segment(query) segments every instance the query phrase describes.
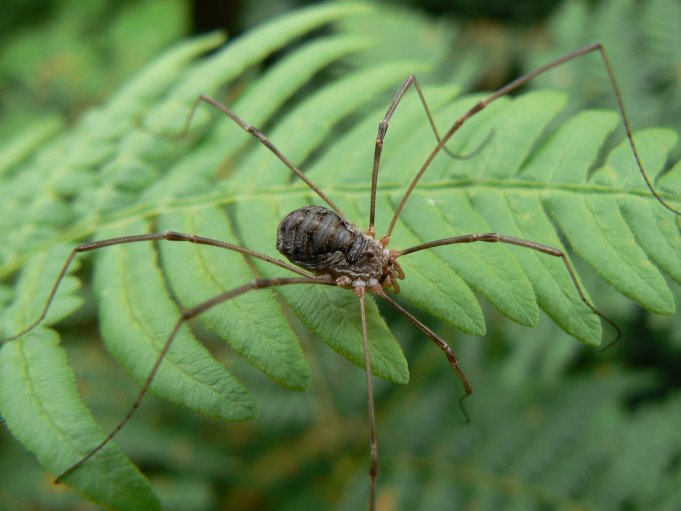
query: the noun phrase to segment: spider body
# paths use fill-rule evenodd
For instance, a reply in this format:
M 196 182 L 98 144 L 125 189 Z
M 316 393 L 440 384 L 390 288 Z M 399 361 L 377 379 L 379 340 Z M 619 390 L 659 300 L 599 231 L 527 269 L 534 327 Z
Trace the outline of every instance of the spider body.
M 362 232 L 354 225 L 329 209 L 319 206 L 306 206 L 290 213 L 279 223 L 277 237 L 277 250 L 294 264 L 311 271 L 320 276 L 326 276 L 334 280 L 341 287 L 391 287 L 398 291 L 396 279 L 405 277 L 395 258 L 396 254 L 371 236 Z

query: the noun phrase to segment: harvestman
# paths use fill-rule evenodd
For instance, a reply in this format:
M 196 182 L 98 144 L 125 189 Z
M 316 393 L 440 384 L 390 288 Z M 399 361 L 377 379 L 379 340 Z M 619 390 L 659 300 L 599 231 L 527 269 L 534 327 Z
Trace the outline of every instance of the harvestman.
M 387 248 L 395 225 L 409 197 L 437 154 L 442 150 L 457 158 L 445 148 L 445 144 L 465 122 L 498 98 L 518 88 L 538 75 L 591 52 L 599 52 L 614 93 L 626 134 L 639 170 L 652 194 L 663 206 L 677 215 L 681 214 L 660 197 L 644 169 L 637 150 L 615 77 L 603 46 L 599 43 L 577 50 L 544 65 L 511 82 L 477 103 L 459 118 L 441 138 L 438 132 L 419 83 L 413 75 L 403 83 L 379 124 L 373 163 L 369 224 L 364 232 L 349 222 L 338 206 L 263 134 L 213 98 L 203 95 L 198 98 L 186 123 L 187 128 L 197 107 L 204 102 L 225 114 L 244 130 L 254 136 L 326 203 L 327 207 L 307 206 L 289 213 L 278 225 L 277 248 L 293 265 L 260 253 L 222 241 L 172 231 L 119 237 L 82 244 L 74 248 L 63 267 L 40 315 L 28 328 L 4 341 L 15 340 L 34 329 L 44 319 L 60 285 L 77 254 L 115 245 L 149 241 L 170 241 L 187 242 L 230 250 L 270 263 L 298 275 L 294 277 L 257 279 L 211 298 L 182 312 L 171 331 L 151 371 L 130 410 L 110 434 L 85 456 L 57 477 L 55 482 L 60 482 L 99 452 L 122 428 L 138 408 L 182 324 L 214 306 L 253 290 L 298 284 L 335 286 L 352 290 L 358 299 L 361 315 L 370 427 L 370 487 L 369 508 L 373 511 L 376 505 L 375 484 L 378 468 L 378 454 L 365 301 L 366 293 L 372 293 L 381 297 L 428 337 L 443 351 L 464 388 L 463 400 L 472 393 L 472 387 L 460 366 L 454 352 L 444 340 L 386 293 L 387 288 L 399 294 L 399 280 L 406 278 L 397 258 L 434 247 L 475 242 L 504 243 L 526 248 L 561 259 L 582 302 L 594 313 L 613 326 L 619 339 L 620 329 L 587 299 L 565 254 L 560 250 L 532 241 L 494 233 L 476 233 L 441 239 L 399 250 Z M 376 240 L 374 227 L 378 171 L 383 144 L 390 120 L 405 93 L 412 85 L 416 89 L 428 120 L 438 142 L 412 180 L 397 207 L 385 234 Z

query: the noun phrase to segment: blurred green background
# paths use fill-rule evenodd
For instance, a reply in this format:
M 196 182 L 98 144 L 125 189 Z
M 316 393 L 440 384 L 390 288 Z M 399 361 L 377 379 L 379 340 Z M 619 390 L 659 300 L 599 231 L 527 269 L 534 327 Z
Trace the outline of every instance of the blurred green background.
M 434 320 L 426 321 L 451 342 L 477 392 L 468 402 L 473 422 L 463 426 L 457 404 L 459 384 L 439 351 L 389 308 L 381 309 L 405 350 L 411 368 L 411 383 L 401 387 L 376 380 L 380 451 L 379 510 L 405 509 L 681 510 L 681 330 L 678 317 L 652 317 L 601 282 L 587 267 L 578 267 L 591 296 L 624 331 L 623 339 L 603 355 L 590 350 L 562 332 L 544 316 L 536 329 L 518 327 L 487 306 L 488 335 L 483 339 L 465 336 Z M 312 367 L 312 386 L 302 394 L 279 388 L 246 366 L 238 373 L 255 395 L 261 415 L 250 423 L 226 424 L 207 420 L 149 396 L 140 412 L 119 436 L 120 445 L 151 479 L 167 510 L 362 509 L 366 506 L 368 454 L 365 384 L 363 372 L 303 333 L 304 350 Z M 287 0 L 205 2 L 112 0 L 5 0 L 0 21 L 0 151 L 22 136 L 34 148 L 73 124 L 91 107 L 102 102 L 171 43 L 193 34 L 222 28 L 234 37 L 257 24 L 311 2 Z M 595 41 L 604 42 L 611 56 L 635 128 L 655 125 L 681 130 L 681 5 L 675 0 L 612 1 L 437 1 L 376 3 L 387 16 L 397 13 L 445 40 L 446 53 L 429 52 L 437 80 L 455 79 L 468 91 L 493 89 L 552 57 Z M 98 343 L 69 340 L 71 329 L 97 334 L 91 305 L 61 331 L 84 398 L 106 430 L 118 421 L 134 398 L 137 388 Z M 4 428 L 0 436 L 0 508 L 10 510 L 97 509 L 65 488 L 52 486 L 52 479 Z M 573 100 L 571 108 L 614 106 L 606 85 L 591 77 L 597 62 L 578 63 L 572 77 L 551 75 L 529 87 L 566 87 Z M 379 52 L 361 57 L 379 59 L 406 49 L 388 43 Z M 18 151 L 0 163 L 3 168 L 25 161 L 31 153 Z M 207 336 L 207 345 L 219 357 L 224 345 Z M 678 303 L 679 286 L 672 286 Z

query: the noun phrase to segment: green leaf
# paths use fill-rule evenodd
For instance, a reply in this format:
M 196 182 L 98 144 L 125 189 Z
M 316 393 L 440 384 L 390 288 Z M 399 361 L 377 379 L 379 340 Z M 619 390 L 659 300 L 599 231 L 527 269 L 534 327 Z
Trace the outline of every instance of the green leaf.
M 669 227 L 663 232 L 658 226 L 658 222 L 648 223 L 651 218 L 649 197 L 638 197 L 639 186 L 632 185 L 633 180 L 621 179 L 619 175 L 630 176 L 635 172 L 630 163 L 631 157 L 625 160 L 627 147 L 624 143 L 611 152 L 604 167 L 597 170 L 583 185 L 622 187 L 625 197 L 623 211 L 628 211 L 627 216 L 619 210 L 617 198 L 594 194 L 584 195 L 581 199 L 569 193 L 558 192 L 547 197 L 547 202 L 554 220 L 561 228 L 578 254 L 593 266 L 595 270 L 622 293 L 635 300 L 645 308 L 659 314 L 672 314 L 675 310 L 672 294 L 661 272 L 646 253 L 656 252 L 659 245 L 668 258 L 672 243 L 663 243 L 666 234 L 670 233 Z M 661 169 L 667 152 L 676 144 L 677 136 L 672 132 L 661 130 L 649 130 L 636 136 L 643 160 L 647 163 L 648 172 L 654 177 Z M 654 245 L 639 245 L 635 232 L 642 241 L 653 241 Z M 678 239 L 678 232 L 669 239 Z M 637 208 L 641 214 L 633 214 Z M 630 171 L 622 174 L 622 169 Z
M 199 317 L 204 326 L 231 344 L 236 352 L 244 357 L 279 384 L 296 389 L 305 389 L 309 382 L 309 369 L 295 336 L 284 316 L 272 290 L 260 290 L 239 297 L 208 310 Z M 257 277 L 241 254 L 218 249 L 206 251 L 204 247 L 183 243 L 163 243 L 161 249 L 167 276 L 184 309 L 200 304 L 209 297 L 218 295 Z M 206 237 L 236 239 L 227 216 L 218 208 L 213 207 L 179 213 L 170 213 L 162 216 L 159 223 L 161 229 L 172 229 L 190 233 L 200 232 Z
M 198 55 L 219 43 L 219 34 L 188 41 L 168 51 L 102 107 L 87 114 L 79 125 L 48 143 L 31 159 L 0 175 L 1 277 L 17 274 L 14 301 L 2 314 L 3 335 L 11 336 L 38 316 L 69 251 L 62 247 L 108 237 L 174 230 L 219 239 L 281 258 L 275 249 L 277 223 L 287 212 L 322 200 L 292 175 L 274 155 L 226 117 L 201 104 L 187 137 L 177 140 L 198 93 L 211 93 L 264 133 L 329 196 L 360 229 L 367 228 L 371 172 L 377 129 L 393 96 L 408 75 L 429 68 L 396 55 L 378 63 L 361 59 L 381 46 L 353 33 L 329 34 L 320 29 L 332 22 L 364 16 L 367 6 L 342 3 L 309 8 L 271 22 L 198 61 Z M 614 289 L 652 311 L 671 315 L 675 306 L 670 285 L 681 280 L 677 262 L 681 254 L 678 219 L 660 205 L 645 186 L 627 144 L 611 150 L 606 141 L 618 124 L 616 113 L 596 110 L 565 117 L 566 95 L 546 90 L 498 100 L 466 122 L 446 146 L 463 159 L 439 153 L 406 204 L 391 236 L 390 248 L 403 249 L 425 242 L 470 233 L 499 232 L 562 250 L 580 271 L 585 261 Z M 138 383 L 143 384 L 182 311 L 259 277 L 292 276 L 286 269 L 215 247 L 161 240 L 103 248 L 93 258 L 99 327 L 108 349 Z M 406 276 L 398 298 L 470 334 L 484 335 L 486 327 L 478 296 L 512 321 L 531 327 L 540 322 L 542 309 L 567 333 L 592 346 L 601 342 L 601 322 L 582 301 L 561 259 L 524 247 L 505 244 L 475 243 L 440 247 L 401 257 Z M 352 363 L 364 367 L 359 302 L 346 289 L 310 284 L 249 292 L 201 314 L 196 322 L 232 347 L 225 362 L 230 368 L 241 358 L 280 385 L 301 390 L 310 381 L 310 370 L 295 335 L 301 324 Z M 242 421 L 255 415 L 255 403 L 245 387 L 199 343 L 189 325 L 183 325 L 151 385 L 152 393 L 209 416 Z M 437 143 L 415 91 L 406 93 L 390 122 L 380 165 L 376 228 L 383 235 L 406 188 Z M 665 174 L 665 163 L 677 137 L 672 131 L 655 129 L 634 134 L 641 156 L 661 195 L 674 206 L 681 204 L 681 164 Z M 367 301 L 372 373 L 390 382 L 407 383 L 407 360 L 372 298 Z M 66 482 L 106 506 L 123 509 L 127 498 L 158 504 L 138 489 L 148 483 L 108 481 L 95 497 L 87 489 L 114 444 L 85 464 Z M 458 97 L 457 85 L 421 83 L 441 134 L 484 95 Z M 42 437 L 36 448 L 30 441 L 30 424 L 11 418 L 17 405 L 3 379 L 1 408 L 11 429 L 54 472 L 79 459 L 73 453 L 58 465 L 43 460 L 64 443 Z M 25 338 L 2 346 L 8 375 L 30 390 L 33 358 L 26 356 L 20 372 L 15 359 L 28 343 Z M 75 276 L 67 276 L 44 325 L 54 325 L 77 307 Z M 59 380 L 45 389 L 45 401 L 68 391 Z M 78 449 L 84 453 L 96 443 L 94 435 Z M 588 298 L 590 281 L 578 277 Z M 69 371 L 63 357 L 54 371 Z M 609 303 L 595 303 L 607 316 Z M 43 328 L 29 337 L 44 338 Z
M 58 245 L 35 257 L 24 267 L 15 287 L 16 292 L 12 304 L 3 311 L 1 326 L 4 337 L 8 337 L 26 329 L 42 314 L 46 301 L 34 299 L 37 296 L 42 296 L 46 299 L 50 294 L 57 276 L 73 247 L 64 245 Z M 82 303 L 82 299 L 75 295 L 80 283 L 75 277 L 67 276 L 63 281 L 60 287 L 60 299 L 50 307 L 41 325 L 48 326 L 58 322 L 73 313 Z M 79 263 L 75 261 L 72 266 L 75 271 L 78 267 Z
M 116 246 L 100 251 L 95 276 L 95 284 L 100 304 L 100 318 L 102 334 L 109 351 L 141 384 L 145 382 L 165 343 L 180 317 L 180 311 L 170 298 L 151 244 L 137 243 L 126 247 Z M 193 337 L 185 321 L 180 328 L 150 387 L 153 393 L 209 416 L 230 420 L 251 419 L 255 414 L 255 404 L 247 390 Z M 103 239 L 147 232 L 147 226 L 140 221 L 127 224 L 124 229 L 112 229 L 100 233 Z
M 75 379 L 54 331 L 40 328 L 17 342 L 7 343 L 0 351 L 0 402 L 3 418 L 20 441 L 37 456 L 41 464 L 53 474 L 60 474 L 79 460 L 104 439 L 105 435 L 79 397 L 75 384 Z M 112 441 L 87 464 L 87 470 L 78 470 L 65 478 L 64 482 L 89 499 L 115 509 L 135 510 L 160 509 L 160 505 L 146 479 Z

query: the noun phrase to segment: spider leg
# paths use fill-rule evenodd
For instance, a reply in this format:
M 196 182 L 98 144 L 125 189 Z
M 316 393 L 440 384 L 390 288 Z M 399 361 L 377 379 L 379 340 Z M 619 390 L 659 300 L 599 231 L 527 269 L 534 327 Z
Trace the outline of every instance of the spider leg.
M 310 275 L 296 267 L 285 262 L 257 252 L 252 250 L 228 243 L 199 236 L 171 231 L 166 232 L 124 236 L 80 244 L 73 249 L 64 264 L 49 295 L 41 313 L 35 321 L 18 333 L 10 337 L 0 340 L 0 343 L 14 340 L 28 333 L 38 326 L 45 318 L 59 288 L 71 265 L 78 254 L 116 245 L 158 240 L 179 241 L 211 246 L 238 252 L 259 259 L 266 261 L 305 277 L 310 277 Z
M 139 407 L 149 388 L 159 368 L 170 348 L 173 341 L 181 326 L 186 322 L 210 308 L 253 290 L 293 284 L 311 284 L 336 285 L 335 282 L 307 277 L 283 277 L 281 278 L 258 279 L 215 296 L 190 308 L 183 311 L 167 338 L 153 366 L 138 395 L 127 414 L 103 440 L 83 457 L 60 474 L 55 480 L 55 484 L 59 484 L 67 477 L 99 452 L 121 430 L 134 414 Z
M 518 246 L 534 250 L 549 255 L 560 258 L 564 264 L 567 271 L 577 291 L 582 302 L 594 313 L 613 327 L 616 332 L 615 338 L 606 345 L 602 350 L 606 350 L 618 341 L 622 333 L 620 328 L 609 318 L 601 312 L 588 300 L 582 287 L 579 283 L 573 268 L 566 255 L 563 251 L 555 248 L 532 241 L 510 236 L 503 235 L 496 233 L 487 233 L 479 234 L 473 233 L 429 242 L 411 247 L 398 252 L 398 257 L 434 247 L 465 243 L 481 242 L 502 243 Z
M 202 94 L 197 99 L 188 117 L 183 130 L 183 135 L 187 130 L 190 122 L 197 108 L 202 101 L 226 115 L 234 122 L 245 131 L 255 137 L 313 191 L 332 209 L 343 218 L 348 219 L 342 211 L 321 189 L 321 188 L 310 179 L 279 150 L 261 131 L 247 123 L 231 110 L 217 100 L 209 96 Z
M 464 400 L 470 396 L 473 391 L 468 379 L 459 364 L 457 356 L 445 340 L 439 336 L 412 314 L 381 289 L 378 288 L 372 291 L 377 293 L 394 307 L 409 321 L 433 341 L 445 354 L 449 363 L 459 379 L 464 389 L 464 393 L 459 397 L 459 405 L 464 418 L 464 422 L 470 422 L 470 417 L 464 406 Z
M 366 232 L 372 236 L 376 233 L 374 229 L 377 182 L 381 153 L 383 148 L 383 143 L 388 129 L 390 120 L 401 100 L 408 90 L 412 85 L 417 92 L 427 118 L 434 135 L 438 143 L 442 140 L 421 87 L 418 81 L 414 75 L 409 75 L 396 94 L 386 112 L 383 118 L 379 123 L 375 146 L 372 176 L 372 188 L 371 193 L 369 226 Z M 464 155 L 460 155 L 452 152 L 444 146 L 442 149 L 451 157 L 457 159 L 467 159 L 478 153 L 480 149 L 486 145 L 491 137 L 491 133 L 479 146 L 470 153 Z
M 368 409 L 370 432 L 370 467 L 369 471 L 370 485 L 370 494 L 369 505 L 370 511 L 375 511 L 376 507 L 376 501 L 375 486 L 378 470 L 378 447 L 376 429 L 376 422 L 374 400 L 369 340 L 366 313 L 365 297 L 366 291 L 366 287 L 356 287 L 352 289 L 358 297 L 360 304 L 365 363 L 365 367 L 367 383 L 367 393 Z
M 567 62 L 593 52 L 599 53 L 609 78 L 629 144 L 631 148 L 638 168 L 648 188 L 661 205 L 677 215 L 681 215 L 681 211 L 673 207 L 662 198 L 655 189 L 653 183 L 645 170 L 633 137 L 628 117 L 626 113 L 619 88 L 611 65 L 602 43 L 595 43 L 567 54 L 533 70 L 502 87 L 477 103 L 459 118 L 452 125 L 428 156 L 411 182 L 396 209 L 384 238 L 389 239 L 404 206 L 411 194 L 423 175 L 439 152 L 443 150 L 445 145 L 452 136 L 465 122 L 497 99 L 518 88 L 538 76 Z

